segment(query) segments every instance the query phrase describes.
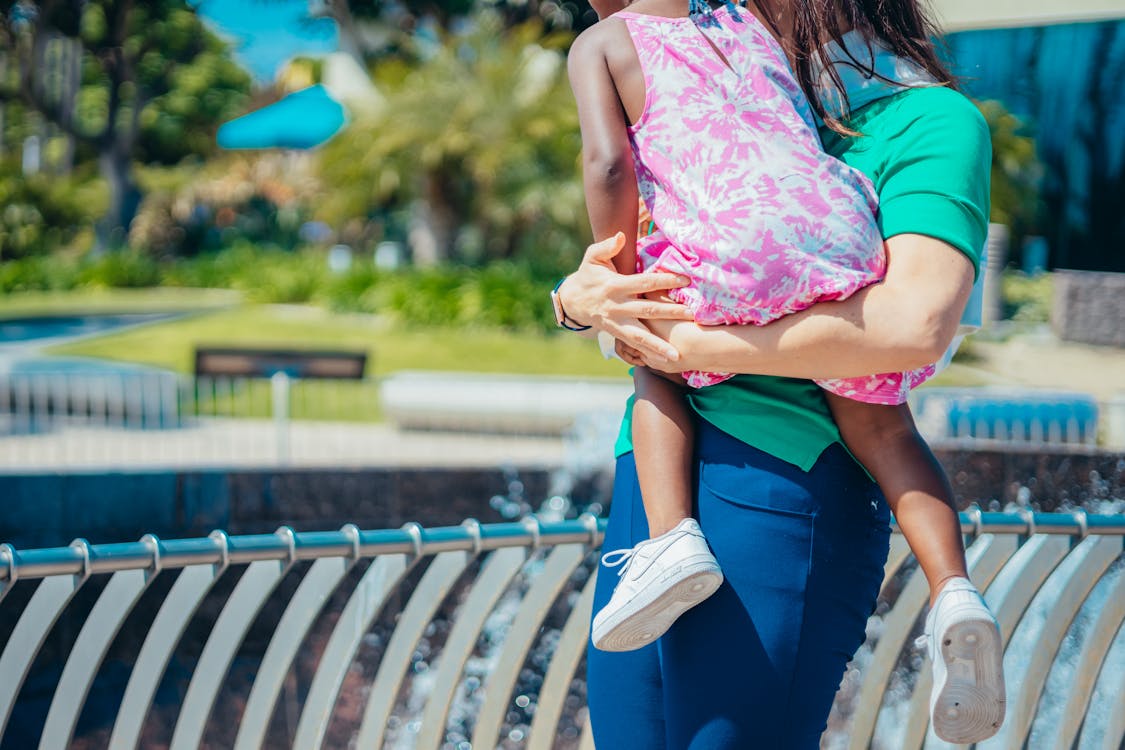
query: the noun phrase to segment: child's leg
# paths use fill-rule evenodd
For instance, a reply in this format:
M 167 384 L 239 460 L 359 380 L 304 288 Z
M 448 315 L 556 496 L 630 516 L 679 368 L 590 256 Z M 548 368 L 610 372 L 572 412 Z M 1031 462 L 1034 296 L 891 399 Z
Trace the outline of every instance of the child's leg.
M 691 464 L 694 436 L 690 413 L 680 386 L 665 377 L 646 368 L 636 367 L 634 371 L 635 397 L 632 420 L 632 437 L 638 477 L 651 537 L 656 537 L 672 529 L 683 520 L 692 516 Z
M 627 651 L 639 648 L 662 636 L 683 612 L 710 597 L 724 581 L 719 566 L 692 514 L 691 464 L 694 445 L 693 425 L 678 383 L 639 366 L 634 372 L 636 397 L 634 405 L 632 430 L 637 477 L 650 536 L 629 549 L 613 550 L 602 556 L 602 569 L 621 566 L 612 596 L 593 619 L 591 637 L 595 648 L 611 651 Z
M 896 407 L 862 403 L 826 392 L 828 403 L 847 447 L 878 483 L 929 584 L 932 604 L 945 583 L 955 577 L 968 577 L 962 535 L 950 485 L 944 471 L 916 429 L 908 406 L 904 404 Z
M 925 634 L 934 675 L 929 711 L 933 728 L 940 739 L 959 744 L 971 744 L 995 735 L 1005 716 L 1006 694 L 1003 673 L 1003 648 L 997 622 L 968 576 L 959 521 L 946 476 L 915 427 L 907 405 L 895 407 L 866 404 L 825 393 L 846 445 L 878 482 L 930 585 L 931 607 L 926 619 Z

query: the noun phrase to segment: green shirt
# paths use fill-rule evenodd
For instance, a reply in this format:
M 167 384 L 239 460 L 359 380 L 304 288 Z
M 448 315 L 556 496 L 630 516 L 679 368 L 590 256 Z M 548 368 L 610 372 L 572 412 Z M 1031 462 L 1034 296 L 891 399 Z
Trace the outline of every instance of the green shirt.
M 979 273 L 980 254 L 985 242 L 989 213 L 990 136 L 988 126 L 975 106 L 962 94 L 943 87 L 910 88 L 867 105 L 853 113 L 848 125 L 863 135 L 849 138 L 821 128 L 824 150 L 867 175 L 873 181 L 880 200 L 878 220 L 884 239 L 906 233 L 921 234 L 941 240 L 965 253 Z M 747 444 L 809 471 L 825 448 L 841 439 L 821 390 L 809 380 L 741 374 L 720 384 L 686 391 L 686 399 L 699 416 Z M 615 447 L 618 456 L 631 450 L 631 400 Z

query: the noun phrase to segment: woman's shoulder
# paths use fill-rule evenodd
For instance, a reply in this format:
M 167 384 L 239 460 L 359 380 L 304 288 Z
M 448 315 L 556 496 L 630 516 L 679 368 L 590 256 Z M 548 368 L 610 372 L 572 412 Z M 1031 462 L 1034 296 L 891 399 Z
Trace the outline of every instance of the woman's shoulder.
M 944 122 L 959 121 L 975 127 L 987 127 L 985 120 L 979 109 L 973 101 L 963 93 L 946 86 L 920 86 L 907 89 L 893 97 L 897 105 L 902 111 L 912 114 L 924 113 L 927 117 Z
M 847 137 L 822 129 L 821 133 L 826 151 L 848 162 L 853 158 L 874 159 L 880 162 L 894 161 L 897 155 L 916 159 L 926 154 L 943 159 L 954 156 L 960 161 L 976 162 L 989 156 L 991 139 L 988 125 L 977 106 L 961 92 L 942 86 L 926 86 L 906 89 L 886 98 L 875 101 L 852 113 L 846 124 L 863 135 L 859 137 Z
M 907 132 L 920 135 L 928 132 L 941 133 L 947 138 L 968 143 L 989 139 L 989 128 L 980 110 L 972 100 L 963 93 L 945 86 L 922 86 L 905 89 L 881 103 L 877 102 L 859 111 L 856 124 L 861 132 L 881 131 L 885 133 L 896 132 Z

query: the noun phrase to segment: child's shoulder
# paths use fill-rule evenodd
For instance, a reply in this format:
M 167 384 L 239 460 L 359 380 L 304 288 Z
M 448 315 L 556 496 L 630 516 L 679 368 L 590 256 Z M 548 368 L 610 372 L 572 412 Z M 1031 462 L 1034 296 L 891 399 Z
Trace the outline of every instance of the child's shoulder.
M 611 15 L 597 22 L 580 33 L 570 47 L 570 56 L 576 56 L 605 55 L 615 44 L 619 44 L 623 33 L 627 36 L 628 32 L 623 20 L 615 15 Z

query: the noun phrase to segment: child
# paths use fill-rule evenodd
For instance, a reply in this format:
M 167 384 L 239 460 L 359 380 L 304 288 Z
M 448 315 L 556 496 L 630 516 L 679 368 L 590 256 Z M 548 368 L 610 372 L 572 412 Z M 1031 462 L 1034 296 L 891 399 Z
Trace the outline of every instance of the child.
M 639 240 L 629 231 L 618 271 L 657 270 L 685 275 L 692 283 L 670 295 L 690 307 L 701 325 L 764 324 L 822 301 L 842 299 L 883 277 L 886 262 L 875 216 L 877 199 L 867 177 L 822 152 L 809 107 L 778 43 L 753 14 L 729 4 L 715 9 L 693 0 L 640 0 L 626 12 L 604 0 L 594 4 L 603 21 L 579 37 L 572 48 L 569 66 L 582 128 L 586 197 L 595 241 L 611 236 L 621 227 L 636 227 L 638 190 L 660 230 Z M 933 601 L 926 632 L 940 644 L 931 710 L 937 735 L 952 742 L 973 742 L 995 733 L 1004 716 L 1002 653 L 997 623 L 968 579 L 959 525 L 947 480 L 915 428 L 905 401 L 908 390 L 934 374 L 932 365 L 918 371 L 821 382 L 845 444 L 880 485 L 930 584 Z M 616 652 L 639 648 L 661 636 L 681 613 L 709 597 L 722 583 L 722 574 L 692 514 L 692 423 L 679 388 L 709 386 L 730 376 L 696 371 L 672 378 L 640 367 L 634 371 L 633 446 L 651 538 L 631 549 L 606 553 L 605 566 L 624 565 L 611 601 L 595 616 L 592 636 L 595 647 Z

